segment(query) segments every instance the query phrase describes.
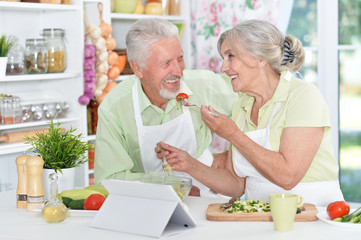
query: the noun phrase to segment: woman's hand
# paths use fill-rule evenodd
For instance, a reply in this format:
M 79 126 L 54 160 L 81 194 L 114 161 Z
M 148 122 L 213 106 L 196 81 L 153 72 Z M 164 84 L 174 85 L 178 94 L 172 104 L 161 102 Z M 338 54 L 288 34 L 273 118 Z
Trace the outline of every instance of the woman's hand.
M 236 124 L 230 118 L 223 114 L 219 116 L 214 116 L 208 112 L 211 111 L 219 113 L 212 108 L 213 107 L 207 106 L 202 106 L 201 111 L 202 120 L 208 125 L 211 130 L 221 137 L 229 141 L 235 132 L 240 131 Z

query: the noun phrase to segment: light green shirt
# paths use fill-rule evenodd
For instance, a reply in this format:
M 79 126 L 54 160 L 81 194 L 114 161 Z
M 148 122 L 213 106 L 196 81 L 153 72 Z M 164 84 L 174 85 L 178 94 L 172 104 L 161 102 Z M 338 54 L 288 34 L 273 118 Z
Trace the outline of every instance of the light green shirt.
M 338 164 L 334 156 L 332 143 L 331 130 L 328 107 L 322 95 L 317 87 L 311 84 L 296 78 L 287 81 L 284 77 L 285 72 L 283 72 L 280 79 L 279 83 L 273 96 L 265 105 L 260 108 L 258 119 L 258 127 L 250 119 L 252 106 L 255 98 L 245 94 L 241 95 L 239 101 L 233 106 L 232 117 L 240 129 L 243 124 L 244 118 L 246 115 L 246 121 L 244 127 L 244 132 L 253 131 L 258 129 L 262 129 L 266 127 L 275 103 L 280 100 L 281 104 L 271 123 L 270 130 L 270 142 L 273 151 L 279 151 L 281 136 L 284 128 L 291 127 L 325 127 L 324 135 L 320 147 L 307 172 L 301 182 L 305 182 L 328 181 L 337 180 L 338 174 Z
M 125 179 L 129 180 L 138 178 L 144 175 L 144 171 L 139 148 L 137 129 L 134 114 L 132 95 L 132 89 L 134 81 L 138 81 L 138 97 L 143 124 L 147 126 L 160 125 L 169 121 L 175 118 L 183 113 L 182 106 L 174 99 L 170 99 L 165 110 L 159 108 L 151 103 L 143 91 L 139 79 L 134 75 L 119 83 L 109 92 L 101 104 L 98 110 L 98 122 L 96 138 L 95 163 L 94 171 L 96 184 L 100 183 L 102 179 L 109 178 Z M 238 100 L 238 94 L 233 91 L 229 78 L 226 76 L 222 76 L 206 70 L 184 70 L 183 92 L 189 94 L 189 102 L 201 105 L 210 105 L 215 109 L 220 112 L 230 116 L 233 103 Z M 191 106 L 190 111 L 197 142 L 197 152 L 196 157 L 199 157 L 210 144 L 212 140 L 212 135 L 210 130 L 201 118 L 200 109 Z

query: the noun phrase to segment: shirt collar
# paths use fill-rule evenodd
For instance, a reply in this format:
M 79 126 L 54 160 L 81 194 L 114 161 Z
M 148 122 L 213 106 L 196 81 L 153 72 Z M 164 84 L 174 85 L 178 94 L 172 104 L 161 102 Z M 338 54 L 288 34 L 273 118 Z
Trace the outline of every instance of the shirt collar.
M 144 92 L 142 88 L 140 79 L 138 78 L 136 79 L 138 86 L 138 94 L 140 111 L 141 113 L 149 107 L 151 107 L 155 109 L 156 111 L 160 112 L 164 111 L 162 110 L 151 103 L 149 99 Z M 186 83 L 186 82 L 182 80 L 182 92 L 186 93 L 189 96 L 193 95 L 193 93 Z M 166 112 L 168 108 L 170 110 L 177 106 L 177 104 L 176 99 L 170 99 L 167 105 Z

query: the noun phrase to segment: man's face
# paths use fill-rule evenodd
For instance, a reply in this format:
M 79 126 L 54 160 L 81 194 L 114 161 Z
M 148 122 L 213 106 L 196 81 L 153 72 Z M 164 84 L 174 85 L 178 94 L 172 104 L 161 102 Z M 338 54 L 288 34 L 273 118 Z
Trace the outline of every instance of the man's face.
M 143 90 L 154 105 L 153 99 L 157 101 L 161 98 L 168 99 L 175 98 L 181 88 L 181 79 L 185 65 L 183 55 L 183 51 L 179 39 L 175 37 L 161 40 L 150 45 L 149 49 L 150 51 L 150 56 L 147 60 L 145 69 L 140 70 L 143 76 L 142 81 Z

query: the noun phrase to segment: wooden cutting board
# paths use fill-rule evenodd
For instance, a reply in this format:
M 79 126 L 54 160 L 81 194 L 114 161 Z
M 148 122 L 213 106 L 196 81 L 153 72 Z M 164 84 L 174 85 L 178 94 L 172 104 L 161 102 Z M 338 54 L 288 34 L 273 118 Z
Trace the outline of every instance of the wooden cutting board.
M 207 220 L 214 221 L 272 221 L 271 212 L 264 212 L 242 213 L 227 213 L 222 211 L 221 208 L 222 203 L 215 204 L 209 204 L 206 215 Z M 296 213 L 295 222 L 313 221 L 318 219 L 316 215 L 318 212 L 316 206 L 312 204 L 305 203 L 301 209 L 301 213 L 297 214 Z

